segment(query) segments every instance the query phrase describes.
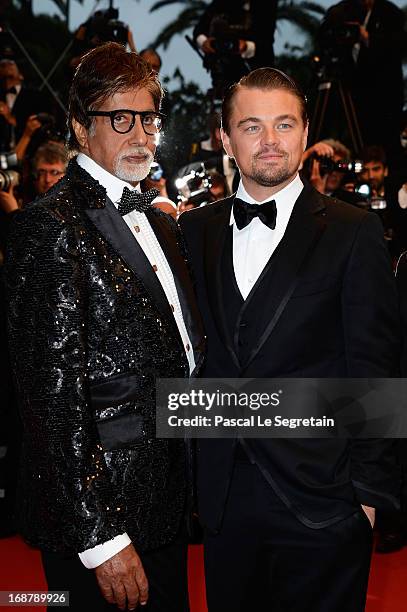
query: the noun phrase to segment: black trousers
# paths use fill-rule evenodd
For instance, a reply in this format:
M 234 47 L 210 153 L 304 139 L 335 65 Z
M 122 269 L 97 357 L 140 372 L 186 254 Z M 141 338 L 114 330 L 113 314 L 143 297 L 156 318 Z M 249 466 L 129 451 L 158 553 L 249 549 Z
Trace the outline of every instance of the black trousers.
M 330 527 L 322 529 L 307 528 L 294 516 L 274 493 L 256 466 L 242 460 L 237 460 L 235 467 L 221 531 L 218 535 L 205 535 L 205 565 L 208 612 L 364 612 L 369 572 L 373 533 L 368 519 L 361 508 L 349 517 Z
M 139 553 L 149 584 L 149 598 L 146 606 L 138 607 L 145 612 L 189 612 L 187 572 L 187 544 L 186 537 L 181 537 L 172 543 L 159 549 L 145 553 Z M 66 558 L 54 553 L 42 552 L 42 560 L 49 591 L 65 590 L 70 592 L 69 611 L 82 612 L 88 610 L 92 612 L 114 612 L 119 610 L 116 605 L 109 604 L 102 596 L 93 570 L 87 569 L 81 562 L 78 556 Z M 50 612 L 55 609 L 50 607 Z

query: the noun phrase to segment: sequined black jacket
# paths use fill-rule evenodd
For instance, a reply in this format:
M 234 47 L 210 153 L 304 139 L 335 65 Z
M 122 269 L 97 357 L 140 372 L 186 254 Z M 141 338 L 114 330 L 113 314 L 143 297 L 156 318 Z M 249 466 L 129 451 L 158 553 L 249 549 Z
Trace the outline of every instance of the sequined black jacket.
M 15 217 L 11 230 L 6 267 L 6 284 L 9 302 L 9 345 L 24 429 L 20 505 L 21 531 L 28 542 L 45 550 L 70 554 L 90 548 L 126 531 L 139 550 L 150 550 L 171 541 L 178 529 L 185 509 L 186 483 L 185 447 L 183 441 L 155 439 L 155 377 L 185 377 L 189 375 L 187 359 L 172 312 L 153 269 L 122 218 L 108 199 L 104 188 L 72 160 L 64 178 L 44 196 Z M 203 335 L 185 260 L 177 226 L 167 215 L 153 209 L 147 215 L 171 266 L 198 368 L 202 360 Z

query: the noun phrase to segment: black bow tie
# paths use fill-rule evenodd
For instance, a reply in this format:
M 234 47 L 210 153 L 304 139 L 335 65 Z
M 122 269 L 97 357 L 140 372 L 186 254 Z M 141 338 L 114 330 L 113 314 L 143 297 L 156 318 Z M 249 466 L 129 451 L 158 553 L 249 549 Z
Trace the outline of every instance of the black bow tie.
M 233 213 L 237 228 L 240 230 L 250 224 L 253 218 L 257 217 L 266 225 L 271 229 L 274 230 L 276 225 L 276 218 L 277 214 L 276 203 L 274 200 L 269 201 L 262 204 L 250 204 L 238 198 L 234 198 Z
M 143 213 L 147 211 L 151 206 L 152 201 L 159 195 L 159 191 L 156 189 L 151 189 L 143 193 L 140 193 L 134 190 L 131 190 L 126 187 L 124 187 L 122 196 L 118 206 L 118 212 L 123 216 L 135 210 Z
M 16 87 L 13 86 L 9 88 L 4 92 L 7 94 L 17 94 L 17 90 Z

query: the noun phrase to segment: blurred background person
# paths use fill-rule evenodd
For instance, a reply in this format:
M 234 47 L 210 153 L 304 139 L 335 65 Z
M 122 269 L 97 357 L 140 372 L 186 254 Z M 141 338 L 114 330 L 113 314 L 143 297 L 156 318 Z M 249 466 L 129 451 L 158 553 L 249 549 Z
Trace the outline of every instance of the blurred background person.
M 145 48 L 139 53 L 142 58 L 149 64 L 156 74 L 159 74 L 162 65 L 162 61 L 160 56 L 156 50 L 152 48 Z
M 210 73 L 212 80 L 214 98 L 221 99 L 228 86 L 237 81 L 245 74 L 260 66 L 272 66 L 274 62 L 274 55 L 273 46 L 276 21 L 277 0 L 267 2 L 267 18 L 265 18 L 265 3 L 260 0 L 236 0 L 232 3 L 227 0 L 214 0 L 209 5 L 196 25 L 193 32 L 193 38 L 195 43 L 204 55 L 204 66 Z
M 389 160 L 393 161 L 400 148 L 399 135 L 403 98 L 402 58 L 406 47 L 405 18 L 402 10 L 387 0 L 344 0 L 328 9 L 321 27 L 321 44 L 329 55 L 335 59 L 339 77 L 349 88 L 355 106 L 356 114 L 364 145 L 379 143 L 384 146 Z

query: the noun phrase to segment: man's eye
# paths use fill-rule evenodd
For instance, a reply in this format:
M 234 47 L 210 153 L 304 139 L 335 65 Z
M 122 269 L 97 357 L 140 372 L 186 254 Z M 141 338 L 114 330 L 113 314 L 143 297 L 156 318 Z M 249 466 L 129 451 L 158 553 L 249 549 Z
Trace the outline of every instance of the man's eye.
M 128 120 L 129 120 L 127 116 L 123 114 L 118 114 L 114 116 L 114 120 L 116 124 L 118 124 L 128 122 Z
M 146 125 L 151 125 L 155 123 L 157 119 L 155 115 L 153 114 L 147 114 L 149 115 L 144 115 L 143 119 L 143 123 Z
M 246 128 L 246 132 L 251 133 L 257 132 L 260 128 L 258 125 L 251 125 Z
M 284 129 L 282 130 L 288 129 L 292 127 L 291 124 L 285 123 L 281 123 L 277 126 L 279 130 L 280 129 Z

